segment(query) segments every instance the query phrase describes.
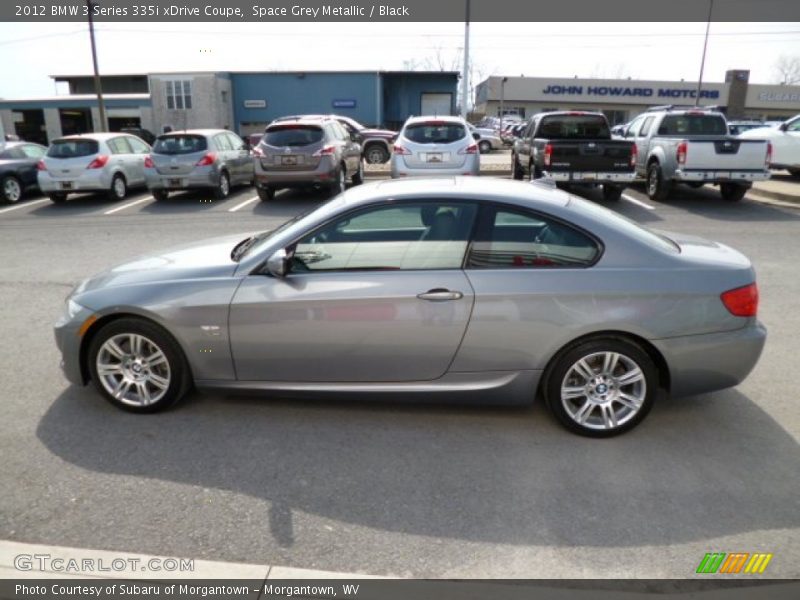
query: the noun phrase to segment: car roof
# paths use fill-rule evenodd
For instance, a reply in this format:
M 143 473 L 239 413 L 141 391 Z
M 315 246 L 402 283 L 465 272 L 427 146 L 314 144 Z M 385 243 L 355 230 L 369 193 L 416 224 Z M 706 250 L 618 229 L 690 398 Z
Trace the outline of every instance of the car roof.
M 76 134 L 59 137 L 56 141 L 69 140 L 86 139 L 98 141 L 105 141 L 114 137 L 125 136 L 136 137 L 124 132 L 91 132 L 89 133 Z
M 297 124 L 302 125 L 320 125 L 324 122 L 332 120 L 326 117 L 312 117 L 299 117 L 296 119 L 289 119 L 274 121 L 267 125 L 265 131 L 269 130 L 272 127 L 283 127 L 289 125 L 293 125 Z
M 166 133 L 165 132 L 156 137 L 180 135 L 200 135 L 204 136 L 215 135 L 219 133 L 235 133 L 226 129 L 206 129 L 188 129 L 174 130 Z
M 406 125 L 412 124 L 423 123 L 431 121 L 440 121 L 448 123 L 455 123 L 462 124 L 466 122 L 461 117 L 446 115 L 439 116 L 435 115 L 428 115 L 426 116 L 419 116 L 409 117 L 406 122 Z

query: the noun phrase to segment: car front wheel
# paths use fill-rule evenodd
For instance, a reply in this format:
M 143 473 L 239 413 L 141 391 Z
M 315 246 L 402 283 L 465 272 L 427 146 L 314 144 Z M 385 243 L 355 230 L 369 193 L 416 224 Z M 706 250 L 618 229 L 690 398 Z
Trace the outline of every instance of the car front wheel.
M 546 401 L 556 418 L 568 429 L 578 434 L 593 437 L 610 437 L 630 430 L 643 420 L 652 407 L 658 384 L 657 369 L 648 354 L 636 344 L 622 339 L 609 338 L 588 341 L 568 350 L 558 358 L 547 376 L 545 394 Z
M 137 319 L 125 318 L 110 323 L 97 332 L 91 342 L 88 353 L 89 368 L 93 382 L 102 395 L 115 406 L 131 412 L 142 413 L 156 412 L 167 408 L 179 400 L 189 387 L 189 376 L 183 355 L 177 343 L 159 327 L 149 322 Z
M 109 190 L 107 195 L 109 200 L 117 201 L 124 199 L 127 194 L 127 187 L 126 182 L 123 176 L 117 173 L 113 178 L 111 183 L 111 187 Z
M 10 175 L 3 178 L 0 184 L 0 192 L 2 195 L 2 200 L 8 203 L 16 203 L 22 198 L 22 186 L 20 182 L 16 177 Z
M 653 162 L 648 168 L 647 177 L 647 194 L 650 199 L 658 201 L 663 201 L 668 197 L 671 190 L 671 186 L 669 182 L 664 179 L 662 170 L 660 166 L 657 162 Z
M 220 174 L 217 186 L 213 190 L 215 198 L 220 200 L 226 198 L 230 193 L 230 180 L 227 172 L 223 171 Z

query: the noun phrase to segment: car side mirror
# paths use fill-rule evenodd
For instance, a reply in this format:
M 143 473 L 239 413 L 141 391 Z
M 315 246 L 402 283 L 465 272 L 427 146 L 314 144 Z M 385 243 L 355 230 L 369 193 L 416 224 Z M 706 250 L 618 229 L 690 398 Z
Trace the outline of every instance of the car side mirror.
M 363 139 L 361 135 L 360 134 L 356 132 L 352 132 L 350 135 L 351 142 L 352 141 L 357 143 L 361 143 Z
M 472 135 L 473 139 L 476 140 L 480 140 L 481 138 L 480 134 L 476 132 L 473 132 Z
M 285 249 L 281 248 L 272 254 L 267 261 L 266 266 L 267 272 L 274 277 L 279 278 L 283 278 L 289 273 L 290 257 Z
M 779 126 L 779 130 L 782 131 L 787 131 L 788 125 L 787 123 L 783 123 Z

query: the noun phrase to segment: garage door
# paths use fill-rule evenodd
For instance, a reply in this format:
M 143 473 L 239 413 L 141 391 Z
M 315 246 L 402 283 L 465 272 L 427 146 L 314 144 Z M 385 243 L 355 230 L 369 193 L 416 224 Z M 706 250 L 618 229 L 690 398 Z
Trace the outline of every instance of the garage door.
M 452 93 L 423 93 L 421 99 L 421 116 L 438 115 L 451 115 L 451 105 Z

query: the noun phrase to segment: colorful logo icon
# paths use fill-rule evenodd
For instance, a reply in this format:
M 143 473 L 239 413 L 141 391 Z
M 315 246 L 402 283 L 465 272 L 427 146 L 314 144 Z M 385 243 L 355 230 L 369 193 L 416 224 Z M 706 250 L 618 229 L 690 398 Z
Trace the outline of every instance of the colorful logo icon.
M 700 564 L 697 568 L 696 573 L 701 574 L 762 574 L 766 569 L 773 556 L 773 553 L 720 553 L 706 553 Z

